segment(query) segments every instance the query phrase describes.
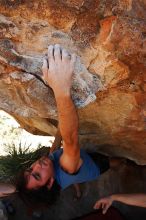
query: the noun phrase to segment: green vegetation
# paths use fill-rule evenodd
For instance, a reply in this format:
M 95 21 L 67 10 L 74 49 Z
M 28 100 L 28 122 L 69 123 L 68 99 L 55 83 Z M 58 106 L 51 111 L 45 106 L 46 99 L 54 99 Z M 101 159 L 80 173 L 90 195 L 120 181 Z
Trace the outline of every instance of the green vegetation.
M 44 150 L 48 152 L 48 148 L 42 147 L 43 146 L 51 146 L 51 142 L 49 138 L 47 136 L 45 141 L 45 137 L 31 135 L 21 128 L 20 128 L 18 123 L 10 116 L 6 113 L 0 110 L 0 181 L 5 182 L 9 182 L 20 170 L 29 166 L 43 154 L 45 153 Z
M 41 148 L 40 146 L 34 151 L 30 151 L 30 146 L 24 147 L 20 142 L 19 147 L 16 148 L 16 146 L 14 144 L 6 146 L 7 152 L 8 154 L 5 156 L 0 156 L 0 180 L 8 182 L 22 169 L 26 168 L 29 166 L 36 160 L 44 153 L 46 152 L 46 148 Z M 48 147 L 47 150 L 48 152 Z

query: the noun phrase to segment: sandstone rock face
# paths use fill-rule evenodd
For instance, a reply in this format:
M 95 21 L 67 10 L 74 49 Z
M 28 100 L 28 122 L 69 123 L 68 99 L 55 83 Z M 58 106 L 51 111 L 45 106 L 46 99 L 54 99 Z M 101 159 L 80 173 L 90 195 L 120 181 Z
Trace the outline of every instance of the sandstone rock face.
M 0 0 L 0 108 L 14 116 L 23 128 L 35 134 L 54 135 L 56 131 L 57 121 L 57 111 L 54 96 L 52 90 L 43 83 L 41 70 L 42 60 L 47 50 L 48 44 L 54 44 L 59 43 L 68 50 L 78 55 L 72 87 L 72 97 L 78 109 L 80 124 L 80 138 L 81 146 L 113 156 L 123 156 L 134 160 L 140 164 L 146 164 L 146 4 L 145 0 L 111 0 L 107 1 L 95 0 L 40 0 Z

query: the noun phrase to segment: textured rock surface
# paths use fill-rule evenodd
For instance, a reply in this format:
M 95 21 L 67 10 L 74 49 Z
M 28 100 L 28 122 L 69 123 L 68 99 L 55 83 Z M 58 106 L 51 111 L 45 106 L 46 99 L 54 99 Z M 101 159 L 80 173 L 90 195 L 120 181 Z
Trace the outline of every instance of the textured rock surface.
M 81 185 L 82 195 L 81 199 L 74 201 L 74 197 L 75 193 L 72 186 L 62 192 L 60 197 L 56 204 L 48 208 L 48 210 L 44 211 L 44 220 L 48 220 L 48 215 L 50 220 L 66 220 L 73 219 L 77 217 L 93 211 L 93 206 L 96 200 L 101 197 L 109 195 L 113 193 L 146 193 L 146 166 L 143 167 L 130 164 L 122 164 L 115 169 L 111 169 L 109 170 L 99 177 L 99 179 L 95 181 L 87 183 Z M 125 219 L 130 219 L 134 220 L 145 219 L 146 213 L 146 209 L 142 208 L 129 206 L 119 203 L 112 204 L 119 209 L 121 213 L 125 216 Z M 16 211 L 16 215 L 11 219 L 15 220 L 19 219 L 24 220 L 30 220 L 33 218 L 31 216 L 27 216 L 27 214 L 21 201 L 16 198 L 11 200 L 15 205 Z
M 130 158 L 141 164 L 146 164 L 146 65 L 146 4 L 145 0 L 112 0 L 106 1 L 102 0 L 44 0 L 40 1 L 36 0 L 1 0 L 0 5 L 0 108 L 14 116 L 25 129 L 36 134 L 55 134 L 57 122 L 57 113 L 55 101 L 52 91 L 41 80 L 41 67 L 42 59 L 46 52 L 48 44 L 60 43 L 63 46 L 78 55 L 72 89 L 72 96 L 77 107 L 83 107 L 78 109 L 80 121 L 80 138 L 82 146 L 88 147 L 92 150 L 99 151 L 106 154 L 122 156 Z

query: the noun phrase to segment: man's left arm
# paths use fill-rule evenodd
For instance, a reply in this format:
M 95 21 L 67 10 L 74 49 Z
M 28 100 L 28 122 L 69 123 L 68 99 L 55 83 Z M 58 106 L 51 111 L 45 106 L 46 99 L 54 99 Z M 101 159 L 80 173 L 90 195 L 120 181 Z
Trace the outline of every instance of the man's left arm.
M 115 194 L 107 197 L 103 198 L 102 198 L 95 203 L 94 207 L 95 209 L 99 209 L 102 208 L 103 210 L 103 214 L 105 214 L 114 201 L 116 201 L 129 205 L 137 206 L 146 208 L 146 194 Z
M 52 145 L 50 149 L 50 153 L 52 153 L 61 147 L 62 136 L 61 135 L 59 127 L 58 127 L 55 137 L 55 138 Z

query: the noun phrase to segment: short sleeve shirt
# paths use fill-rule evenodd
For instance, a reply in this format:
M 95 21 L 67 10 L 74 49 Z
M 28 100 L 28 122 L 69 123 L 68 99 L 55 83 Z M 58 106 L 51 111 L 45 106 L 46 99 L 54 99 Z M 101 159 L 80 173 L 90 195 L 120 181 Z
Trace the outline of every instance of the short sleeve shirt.
M 79 170 L 74 174 L 70 174 L 63 170 L 60 166 L 59 161 L 60 157 L 64 150 L 60 149 L 58 150 L 57 150 L 53 153 L 49 155 L 50 159 L 53 161 L 55 172 L 55 178 L 58 183 L 61 187 L 63 189 L 64 189 L 73 184 L 77 183 L 81 183 L 86 182 L 97 179 L 100 174 L 100 170 L 99 168 L 94 162 L 91 158 L 85 151 L 81 149 L 80 151 L 80 155 L 83 161 L 83 162 Z

